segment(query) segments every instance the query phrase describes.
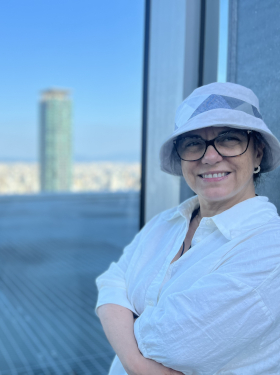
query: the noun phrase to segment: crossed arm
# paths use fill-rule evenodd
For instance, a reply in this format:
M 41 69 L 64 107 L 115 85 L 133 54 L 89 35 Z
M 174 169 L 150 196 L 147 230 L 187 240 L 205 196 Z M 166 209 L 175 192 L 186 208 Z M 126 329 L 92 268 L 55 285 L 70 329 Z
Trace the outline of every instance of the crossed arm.
M 134 335 L 134 320 L 133 313 L 127 308 L 114 304 L 106 304 L 98 307 L 97 312 L 107 338 L 121 362 L 128 375 L 183 375 L 182 373 L 166 367 L 150 359 L 144 358 L 140 352 Z

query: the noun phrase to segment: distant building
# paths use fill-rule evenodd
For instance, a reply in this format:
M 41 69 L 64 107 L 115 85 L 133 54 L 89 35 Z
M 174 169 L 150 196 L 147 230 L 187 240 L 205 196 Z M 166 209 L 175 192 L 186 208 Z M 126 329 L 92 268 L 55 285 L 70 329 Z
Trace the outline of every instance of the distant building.
M 42 92 L 40 104 L 40 181 L 41 191 L 45 192 L 58 191 L 69 191 L 71 188 L 72 172 L 72 105 L 68 90 L 50 89 Z

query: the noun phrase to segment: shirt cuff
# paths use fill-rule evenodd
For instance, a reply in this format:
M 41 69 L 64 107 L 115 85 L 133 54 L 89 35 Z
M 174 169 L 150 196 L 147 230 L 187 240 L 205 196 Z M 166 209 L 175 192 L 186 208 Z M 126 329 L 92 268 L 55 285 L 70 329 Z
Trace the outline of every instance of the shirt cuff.
M 95 313 L 98 317 L 97 310 L 97 308 L 102 305 L 107 304 L 114 304 L 122 306 L 130 310 L 136 314 L 138 315 L 138 314 L 132 305 L 129 301 L 127 297 L 127 293 L 126 289 L 122 288 L 110 287 L 102 287 L 99 291 L 97 303 L 95 309 Z

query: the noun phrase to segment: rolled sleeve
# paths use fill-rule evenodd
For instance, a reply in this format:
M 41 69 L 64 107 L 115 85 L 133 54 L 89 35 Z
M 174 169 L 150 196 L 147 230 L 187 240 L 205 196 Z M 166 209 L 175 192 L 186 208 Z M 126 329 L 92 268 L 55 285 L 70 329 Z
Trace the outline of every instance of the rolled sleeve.
M 190 289 L 177 292 L 160 299 L 158 305 L 154 307 L 148 306 L 134 324 L 134 333 L 138 346 L 144 357 L 152 359 L 166 366 L 186 374 L 192 374 L 197 373 L 205 375 L 213 374 L 224 366 L 235 357 L 250 346 L 260 347 L 263 336 L 273 325 L 273 318 L 257 291 L 228 274 L 213 273 L 198 280 Z
M 102 305 L 110 303 L 119 305 L 127 308 L 136 313 L 135 309 L 130 302 L 127 297 L 127 291 L 125 279 L 125 275 L 123 271 L 117 263 L 113 262 L 110 266 L 108 270 L 101 275 L 96 279 L 96 284 L 99 292 L 98 297 L 97 303 L 95 309 L 95 313 L 98 317 L 97 308 Z
M 134 308 L 127 298 L 127 296 L 126 289 L 105 287 L 102 289 L 102 293 L 99 293 L 99 294 L 95 310 L 96 316 L 97 314 L 97 308 L 102 305 L 110 303 L 111 304 L 116 304 L 125 307 L 133 312 L 137 314 Z
M 102 305 L 110 303 L 119 305 L 125 307 L 129 309 L 136 314 L 137 314 L 133 306 L 129 300 L 127 296 L 126 273 L 129 267 L 132 258 L 136 251 L 138 246 L 142 239 L 153 224 L 159 215 L 154 218 L 143 227 L 141 231 L 137 233 L 132 242 L 124 248 L 123 253 L 118 262 L 112 262 L 109 268 L 104 273 L 97 277 L 96 281 L 96 285 L 98 290 L 98 298 L 97 303 L 95 309 L 95 313 L 98 317 L 97 308 Z

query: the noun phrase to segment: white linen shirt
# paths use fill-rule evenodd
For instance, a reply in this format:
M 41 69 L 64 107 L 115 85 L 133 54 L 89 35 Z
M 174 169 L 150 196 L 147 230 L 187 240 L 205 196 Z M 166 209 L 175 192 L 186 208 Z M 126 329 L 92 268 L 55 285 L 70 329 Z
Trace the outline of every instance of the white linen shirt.
M 150 220 L 125 249 L 118 262 L 111 263 L 110 268 L 96 279 L 99 294 L 96 309 L 103 304 L 112 303 L 128 308 L 139 316 L 134 325 L 134 332 L 138 347 L 144 357 L 152 359 L 186 375 L 211 375 L 215 374 L 236 375 L 280 374 L 280 220 L 275 206 L 269 202 L 267 197 L 259 196 L 246 200 L 215 216 L 202 218 L 192 240 L 191 248 L 169 267 L 170 263 L 179 250 L 187 233 L 192 212 L 199 205 L 198 197 L 194 196 L 176 207 L 163 212 Z M 110 375 L 126 375 L 125 370 L 116 355 L 110 370 Z

